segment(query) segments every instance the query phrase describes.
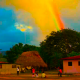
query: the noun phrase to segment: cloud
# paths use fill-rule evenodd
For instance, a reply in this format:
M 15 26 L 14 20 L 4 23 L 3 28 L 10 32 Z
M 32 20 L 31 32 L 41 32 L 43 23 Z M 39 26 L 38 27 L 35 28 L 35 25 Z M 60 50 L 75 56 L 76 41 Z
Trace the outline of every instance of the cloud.
M 44 40 L 45 36 L 49 34 L 52 31 L 56 31 L 55 21 L 54 21 L 53 17 L 55 13 L 54 10 L 54 5 L 55 3 L 58 9 L 58 11 L 60 15 L 60 17 L 64 23 L 66 27 L 69 26 L 67 27 L 73 28 L 77 30 L 78 30 L 80 25 L 79 23 L 80 19 L 79 19 L 80 17 L 79 12 L 80 14 L 80 9 L 79 11 L 80 5 L 80 1 L 78 0 L 35 0 L 37 1 L 33 0 L 15 0 L 17 1 L 13 0 L 0 0 L 0 8 L 1 6 L 0 10 L 1 14 L 0 12 L 0 30 L 1 34 L 0 32 L 1 39 L 0 41 L 3 43 L 8 44 L 10 42 L 11 46 L 14 43 L 22 42 L 23 43 L 27 42 L 26 43 L 38 45 L 38 42 Z M 16 29 L 15 24 L 15 23 L 22 24 L 28 26 L 30 26 L 34 29 L 33 30 L 31 33 L 29 30 L 25 32 L 26 33 L 19 31 L 21 30 Z M 24 25 L 22 29 L 25 31 Z M 26 38 L 25 36 L 26 34 Z
M 9 48 L 13 48 L 11 47 L 17 43 L 7 42 L 0 42 L 0 46 L 1 44 L 0 49 L 3 49 L 0 51 L 6 51 L 11 49 Z
M 80 21 L 80 13 L 79 15 L 80 11 L 79 8 L 80 10 L 80 1 L 78 0 L 75 0 L 75 2 L 77 1 L 77 3 L 74 3 L 74 7 L 73 5 L 74 8 L 68 8 L 68 5 L 66 8 L 62 8 L 62 9 L 60 12 L 62 13 L 60 14 L 62 18 L 65 18 L 74 20 L 76 23 L 79 19 Z M 71 3 L 71 5 L 72 5 L 72 4 Z
M 30 32 L 34 30 L 33 29 L 32 26 L 27 26 L 23 24 L 19 24 L 17 22 L 15 25 L 16 29 L 18 29 L 23 32 L 27 32 L 28 29 Z
M 18 42 L 25 44 L 29 44 L 39 46 L 39 41 L 37 41 L 35 40 L 37 39 L 38 36 L 37 31 L 35 28 L 34 32 L 22 32 L 19 30 L 15 30 L 17 29 L 13 30 L 5 30 L 0 33 L 0 46 L 1 44 L 0 48 L 4 50 L 5 50 L 9 49 L 8 50 L 14 45 L 20 43 Z M 32 41 L 35 42 L 36 41 L 36 42 L 36 44 L 32 43 Z M 5 48 L 5 46 L 6 46 L 6 47 Z
M 27 21 L 31 22 L 28 24 L 34 24 L 37 26 L 35 27 L 39 27 L 43 35 L 49 34 L 52 30 L 58 30 L 56 28 L 54 19 L 52 17 L 54 16 L 53 7 L 51 5 L 51 1 L 53 0 L 37 0 L 36 2 L 33 0 L 21 0 L 23 1 L 18 0 L 14 1 L 15 0 L 6 0 L 6 6 L 10 7 L 8 6 L 13 7 L 13 8 L 17 14 L 18 11 L 18 15 L 17 19 L 18 17 L 20 21 L 21 19 L 21 23 L 22 21 L 25 22 L 29 22 Z M 28 16 L 26 15 L 29 15 L 29 14 L 25 14 L 27 13 L 31 13 L 30 14 L 30 16 L 28 20 Z M 32 17 L 34 20 L 34 22 L 32 23 Z M 19 11 L 21 12 L 19 14 L 18 10 Z M 46 31 L 49 30 L 49 32 Z M 30 26 L 32 25 L 28 25 Z
M 18 15 L 19 14 L 17 13 L 22 14 L 22 12 L 19 13 L 19 11 L 17 12 L 14 11 L 14 9 L 7 7 L 2 7 L 4 8 L 0 8 L 0 46 L 1 44 L 0 48 L 3 50 L 8 50 L 14 45 L 17 43 L 22 42 L 20 43 L 27 44 L 25 43 L 30 44 L 34 45 L 32 44 L 34 43 L 31 43 L 31 41 L 35 42 L 36 40 L 38 36 L 38 32 L 36 31 L 38 31 L 36 27 L 35 28 L 33 20 L 31 17 L 30 19 L 30 15 L 26 15 L 29 17 L 27 20 L 30 20 L 27 22 L 28 21 L 23 21 L 23 17 L 21 15 L 19 19 Z M 32 30 L 34 31 L 27 30 L 29 31 L 23 32 L 22 32 L 18 29 L 16 29 L 15 24 L 16 23 L 22 24 L 28 26 L 28 27 L 30 30 L 32 26 Z M 35 44 L 37 47 L 39 45 L 39 41 L 36 42 L 38 44 Z M 33 23 L 29 24 L 30 21 L 31 21 Z M 25 14 L 30 14 L 26 12 Z M 25 16 L 24 13 L 23 15 Z M 31 24 L 31 27 L 30 26 Z
M 20 42 L 25 43 L 25 37 L 26 39 L 26 43 L 28 39 L 29 41 L 27 42 L 31 43 L 29 42 L 35 39 L 36 39 L 37 35 L 36 32 L 30 33 L 25 32 L 27 33 L 24 32 L 24 33 L 18 30 L 13 32 L 11 31 L 5 31 L 5 32 L 0 34 L 1 40 L 0 38 L 0 42 L 15 42 L 19 43 Z
M 4 30 L 9 28 L 13 25 L 15 24 L 16 20 L 16 16 L 13 10 L 9 9 L 8 11 L 7 8 L 0 8 L 0 30 Z
M 74 19 L 72 20 L 73 19 L 63 18 L 63 19 L 65 23 L 64 23 L 66 27 L 66 28 L 70 28 L 76 30 L 76 31 L 80 31 L 80 21 L 79 19 L 76 23 Z
M 56 5 L 59 11 L 58 11 L 61 16 L 61 18 L 62 20 L 62 16 L 63 17 L 71 19 L 70 18 L 74 19 L 73 18 L 76 20 L 79 16 L 79 2 L 80 4 L 79 0 L 35 0 L 37 1 L 31 0 L 20 0 L 22 1 L 18 0 L 14 1 L 16 0 L 6 0 L 6 5 L 4 3 L 3 5 L 10 7 L 14 8 L 14 9 L 16 13 L 18 12 L 17 18 L 23 21 L 23 22 L 27 22 L 28 20 L 28 16 L 26 15 L 30 15 L 29 19 L 30 18 L 33 18 L 34 20 L 34 22 L 33 23 L 36 24 L 36 27 L 39 27 L 41 33 L 39 34 L 42 34 L 44 37 L 43 38 L 52 31 L 56 31 L 55 21 L 54 21 L 53 17 L 55 12 L 54 11 L 54 4 Z M 26 14 L 26 12 L 29 13 L 31 14 Z M 31 24 L 32 22 L 33 21 L 29 21 Z M 23 11 L 19 13 L 18 11 Z M 39 37 L 40 40 L 42 37 Z M 1 1 L 4 2 L 4 1 L 5 0 Z

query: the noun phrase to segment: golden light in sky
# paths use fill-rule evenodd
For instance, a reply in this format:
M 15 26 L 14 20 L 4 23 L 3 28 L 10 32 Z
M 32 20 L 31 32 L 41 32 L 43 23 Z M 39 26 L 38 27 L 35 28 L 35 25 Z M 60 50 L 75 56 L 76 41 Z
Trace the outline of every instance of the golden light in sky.
M 15 25 L 17 30 L 18 29 L 23 32 L 26 32 L 28 30 L 32 31 L 34 29 L 30 26 L 25 26 L 24 24 L 20 24 L 20 26 L 17 22 Z
M 61 21 L 63 25 L 65 28 L 65 23 L 63 21 L 61 17 L 63 16 L 64 17 L 73 18 L 75 15 L 75 17 L 77 16 L 76 13 L 78 10 L 78 16 L 80 11 L 78 7 L 77 9 L 79 2 L 80 4 L 80 0 L 7 0 L 5 1 L 7 2 L 3 3 L 4 0 L 2 0 L 2 4 L 1 2 L 0 5 L 4 6 L 5 8 L 5 6 L 12 7 L 16 13 L 17 12 L 20 10 L 22 10 L 24 11 L 20 13 L 17 18 L 20 18 L 22 16 L 21 21 L 22 19 L 25 23 L 26 22 L 28 18 L 27 17 L 26 12 L 30 13 L 32 18 L 34 19 L 35 23 L 37 26 L 38 27 L 40 28 L 40 32 L 42 32 L 43 38 L 42 36 L 43 40 L 45 36 L 50 34 L 51 31 L 56 31 L 60 29 L 61 27 L 60 23 L 61 25 Z M 20 30 L 24 32 L 25 31 L 28 29 L 24 27 L 22 29 L 20 25 Z M 22 13 L 24 13 L 25 10 L 25 15 L 22 15 Z M 55 8 L 55 7 L 57 7 L 56 11 Z M 64 11 L 67 10 L 68 10 L 68 12 Z M 58 14 L 58 18 L 57 16 L 56 14 Z M 41 40 L 41 37 L 40 38 Z

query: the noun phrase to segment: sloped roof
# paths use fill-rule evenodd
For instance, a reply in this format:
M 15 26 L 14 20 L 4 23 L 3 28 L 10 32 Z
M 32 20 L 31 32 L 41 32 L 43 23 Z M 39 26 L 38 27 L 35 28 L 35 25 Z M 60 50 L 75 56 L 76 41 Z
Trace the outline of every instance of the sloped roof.
M 0 61 L 0 64 L 7 63 L 9 62 L 6 62 Z
M 17 64 L 21 64 L 25 66 L 38 66 L 41 67 L 39 66 L 46 67 L 47 67 L 47 65 L 40 56 L 38 52 L 36 51 L 29 51 L 27 52 L 23 52 L 16 61 Z
M 76 56 L 69 57 L 59 59 L 61 60 L 76 60 L 80 59 L 80 55 Z

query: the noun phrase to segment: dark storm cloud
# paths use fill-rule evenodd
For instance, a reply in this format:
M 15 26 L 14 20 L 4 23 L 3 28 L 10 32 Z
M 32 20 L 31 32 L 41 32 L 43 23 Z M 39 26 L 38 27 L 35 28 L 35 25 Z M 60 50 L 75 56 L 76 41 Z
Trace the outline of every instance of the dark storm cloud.
M 3 30 L 8 29 L 13 25 L 15 24 L 16 20 L 16 16 L 13 10 L 12 10 L 5 8 L 0 8 L 0 30 Z
M 40 43 L 36 43 L 35 42 L 35 41 L 37 37 L 37 32 L 35 28 L 33 32 L 28 32 L 30 31 L 26 32 L 21 32 L 20 30 L 16 29 L 15 24 L 17 22 L 22 23 L 18 21 L 17 20 L 16 15 L 14 11 L 10 9 L 6 8 L 0 8 L 0 49 L 2 49 L 2 51 L 7 50 L 8 50 L 14 45 L 19 43 L 20 42 L 24 44 L 27 43 L 28 44 L 34 44 L 34 42 L 36 45 Z M 33 40 L 33 43 L 32 42 Z

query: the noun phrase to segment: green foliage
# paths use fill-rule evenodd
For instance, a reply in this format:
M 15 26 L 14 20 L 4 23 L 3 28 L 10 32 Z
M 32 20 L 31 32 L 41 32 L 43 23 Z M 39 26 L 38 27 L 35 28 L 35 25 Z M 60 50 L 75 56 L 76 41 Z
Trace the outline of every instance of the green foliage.
M 23 52 L 30 51 L 36 51 L 40 52 L 40 47 L 39 47 L 32 45 L 25 44 L 23 47 Z
M 7 62 L 7 59 L 5 58 L 0 58 L 0 61 L 5 62 Z
M 0 58 L 3 58 L 3 56 L 1 52 L 0 54 Z
M 73 51 L 69 54 L 67 54 L 67 57 L 77 56 L 80 55 L 80 51 L 79 53 Z
M 51 60 L 50 60 L 50 67 L 55 67 L 56 66 L 56 67 L 59 67 L 60 66 L 60 62 L 62 64 L 62 61 L 60 60 L 62 57 L 63 55 L 61 53 L 56 53 L 57 52 L 53 53 L 53 55 L 52 56 L 50 56 L 50 58 Z M 52 64 L 54 64 L 52 65 Z M 53 66 L 54 65 L 54 66 Z
M 0 54 L 0 61 L 7 62 L 7 60 L 2 54 L 1 52 Z
M 8 62 L 13 63 L 14 63 L 19 56 L 23 51 L 22 52 L 23 46 L 23 44 L 21 43 L 17 44 L 15 44 L 11 49 L 10 47 L 10 51 L 6 51 L 6 57 L 8 61 Z
M 31 51 L 38 51 L 39 53 L 40 48 L 35 46 L 26 44 L 25 43 L 24 47 L 22 43 L 18 43 L 20 44 L 15 44 L 11 49 L 10 47 L 10 51 L 6 51 L 6 56 L 3 57 L 6 57 L 9 63 L 15 63 L 15 62 L 17 59 L 22 53 L 22 52 Z
M 53 31 L 49 34 L 51 35 L 47 35 L 45 40 L 40 43 L 40 47 L 38 47 L 31 45 L 26 44 L 24 45 L 21 43 L 15 45 L 11 48 L 9 49 L 11 50 L 6 52 L 6 57 L 8 61 L 8 62 L 13 63 L 14 63 L 19 56 L 19 54 L 20 56 L 22 52 L 31 51 L 38 51 L 43 59 L 48 65 L 49 68 L 53 68 L 55 67 L 62 66 L 62 61 L 59 59 L 62 58 L 69 56 L 72 56 L 80 54 L 80 32 L 75 31 L 70 29 L 62 29 L 64 30 L 56 31 L 58 32 Z M 75 52 L 72 52 L 73 51 Z
M 40 43 L 41 50 L 40 51 L 41 56 L 46 63 L 47 63 L 50 68 L 50 66 L 54 67 L 58 66 L 62 64 L 63 63 L 59 61 L 61 60 L 58 59 L 58 56 L 61 56 L 59 58 L 63 58 L 68 56 L 66 55 L 70 53 L 73 51 L 78 52 L 79 54 L 80 50 L 80 32 L 75 31 L 70 29 L 62 29 L 64 30 L 56 31 L 58 32 L 53 31 L 49 34 L 51 35 L 46 36 L 46 39 Z M 54 58 L 54 64 L 52 60 L 52 59 Z

